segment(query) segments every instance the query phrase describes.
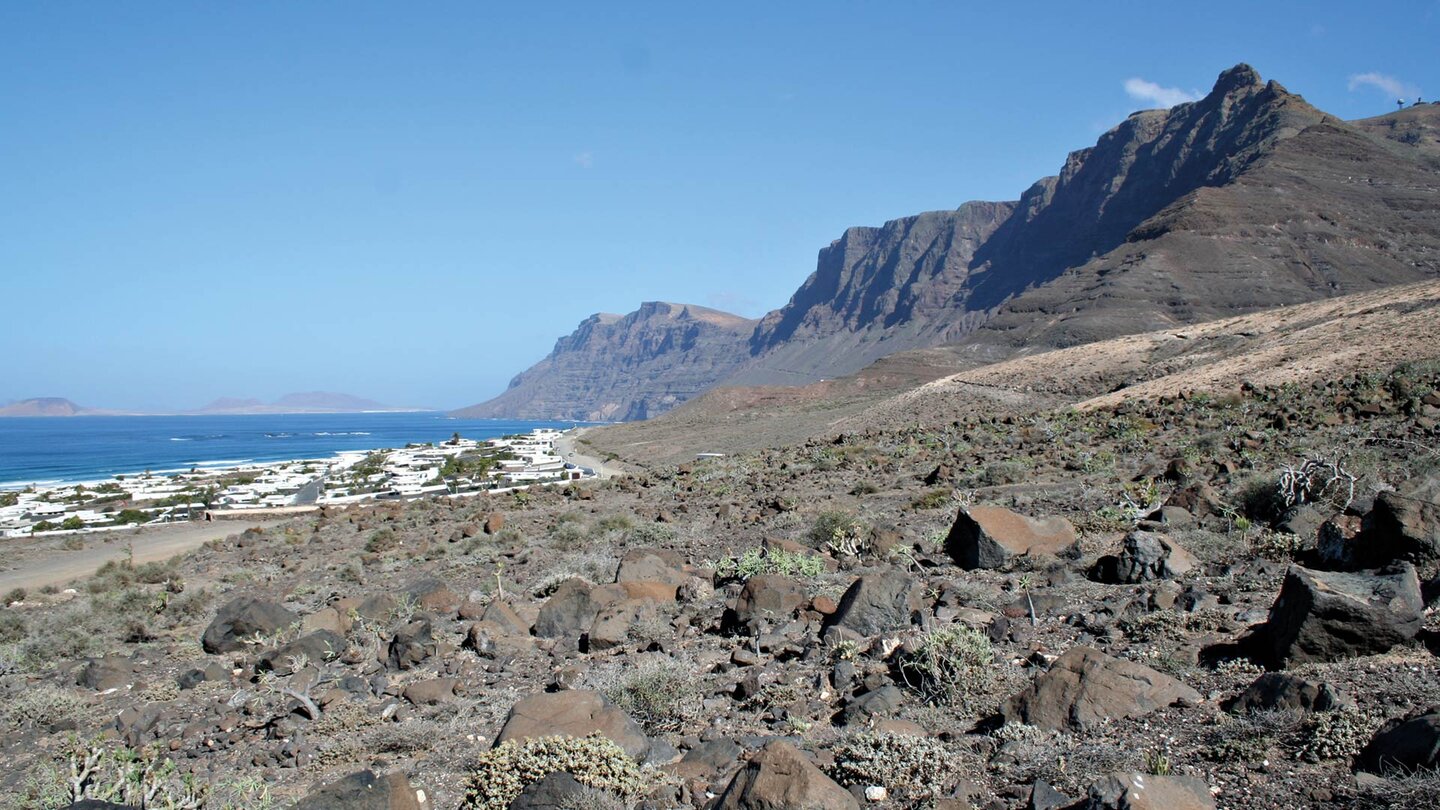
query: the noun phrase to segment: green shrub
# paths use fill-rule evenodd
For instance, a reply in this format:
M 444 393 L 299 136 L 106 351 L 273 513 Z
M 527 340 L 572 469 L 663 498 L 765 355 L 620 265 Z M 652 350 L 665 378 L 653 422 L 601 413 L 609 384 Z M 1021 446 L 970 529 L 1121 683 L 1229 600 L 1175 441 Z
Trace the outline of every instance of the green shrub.
M 632 519 L 625 515 L 607 515 L 595 523 L 596 530 L 600 532 L 619 531 L 625 531 L 631 529 L 634 525 Z
M 755 575 L 770 574 L 795 577 L 816 578 L 825 572 L 824 560 L 817 555 L 789 552 L 781 548 L 767 549 L 757 546 L 746 550 L 741 555 L 725 557 L 711 563 L 717 579 L 723 581 L 744 581 Z
M 74 727 L 84 720 L 86 707 L 84 701 L 71 691 L 48 684 L 40 684 L 25 690 L 7 701 L 0 713 L 6 727 L 18 729 L 31 728 Z
M 641 524 L 632 528 L 627 536 L 628 541 L 634 544 L 645 545 L 664 545 L 674 542 L 677 537 L 677 532 L 671 525 L 655 522 Z
M 476 757 L 476 769 L 466 782 L 461 810 L 505 810 L 526 786 L 557 772 L 568 773 L 582 784 L 632 800 L 637 799 L 660 781 L 660 775 L 651 769 L 640 766 L 614 742 L 596 733 L 583 738 L 555 737 L 508 741 Z
M 935 488 L 913 499 L 909 507 L 913 510 L 928 510 L 944 508 L 950 504 L 953 499 L 951 490 L 944 488 Z
M 651 734 L 679 731 L 699 713 L 701 696 L 696 676 L 677 660 L 645 661 L 638 666 L 600 677 L 597 684 L 598 689 L 613 703 L 624 710 Z
M 17 587 L 8 592 L 4 598 L 4 604 L 8 605 L 15 602 L 23 602 L 28 594 L 27 590 L 22 587 Z
M 398 547 L 400 542 L 394 531 L 388 528 L 383 528 L 372 533 L 366 542 L 365 550 L 370 553 L 385 553 Z
M 22 615 L 16 611 L 0 609 L 0 644 L 13 643 L 23 639 L 26 633 L 26 624 Z
M 853 556 L 859 556 L 869 550 L 870 528 L 853 515 L 845 512 L 828 511 L 822 513 L 817 517 L 808 534 L 813 545 L 825 548 L 833 552 Z
M 986 691 L 993 682 L 994 649 L 988 637 L 979 631 L 965 626 L 950 626 L 927 631 L 907 644 L 898 664 L 903 681 L 933 702 L 954 706 L 969 707 L 977 695 Z

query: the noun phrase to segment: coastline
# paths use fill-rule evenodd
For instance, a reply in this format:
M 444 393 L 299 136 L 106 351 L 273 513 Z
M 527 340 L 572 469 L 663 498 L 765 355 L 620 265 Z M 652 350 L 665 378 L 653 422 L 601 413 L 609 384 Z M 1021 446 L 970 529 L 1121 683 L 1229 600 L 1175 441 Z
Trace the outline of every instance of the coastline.
M 563 420 L 472 419 L 454 418 L 442 411 L 387 411 L 335 413 L 192 415 L 95 416 L 82 419 L 54 417 L 18 417 L 0 420 L 0 445 L 7 449 L 0 457 L 0 492 L 21 490 L 32 485 L 49 487 L 106 482 L 117 476 L 136 476 L 147 472 L 168 474 L 308 460 L 327 460 L 342 452 L 366 452 L 449 439 L 454 432 L 480 440 L 547 427 L 568 429 L 577 423 Z
M 275 517 L 319 508 L 431 497 L 464 497 L 615 475 L 620 469 L 574 450 L 566 433 L 556 428 L 534 427 L 527 433 L 509 433 L 484 439 L 467 439 L 455 430 L 447 440 L 353 450 L 337 450 L 326 456 L 268 460 L 226 459 L 160 471 L 15 487 L 0 491 L 0 538 L 39 538 L 64 535 L 113 535 L 139 526 L 159 526 L 202 521 Z M 318 431 L 315 436 L 351 435 L 371 433 Z

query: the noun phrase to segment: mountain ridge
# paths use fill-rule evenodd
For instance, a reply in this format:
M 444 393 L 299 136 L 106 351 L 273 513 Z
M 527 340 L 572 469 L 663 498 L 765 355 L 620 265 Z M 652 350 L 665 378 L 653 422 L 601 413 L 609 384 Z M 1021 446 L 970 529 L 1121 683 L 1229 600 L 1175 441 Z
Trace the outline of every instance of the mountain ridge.
M 703 363 L 685 370 L 685 396 L 650 396 L 673 382 L 665 365 L 641 364 L 615 353 L 594 360 L 639 371 L 638 377 L 616 383 L 579 355 L 566 357 L 564 338 L 546 360 L 515 378 L 533 389 L 560 365 L 573 402 L 567 413 L 604 414 L 605 420 L 645 418 L 681 403 L 712 386 L 794 385 L 845 376 L 896 352 L 950 345 L 965 363 L 977 363 L 1437 277 L 1440 266 L 1440 109 L 1432 104 L 1352 123 L 1335 118 L 1243 63 L 1220 73 L 1210 93 L 1196 101 L 1132 114 L 1088 147 L 1069 153 L 1057 174 L 1034 182 L 1015 202 L 967 201 L 955 209 L 896 218 L 878 227 L 852 227 L 820 251 L 813 271 L 784 306 L 763 316 L 738 350 L 732 334 L 706 336 Z M 600 403 L 617 385 L 648 405 L 636 410 Z M 559 413 L 505 411 L 514 405 L 503 395 L 487 403 L 489 415 L 555 416 Z M 707 383 L 696 375 L 703 369 L 714 375 Z

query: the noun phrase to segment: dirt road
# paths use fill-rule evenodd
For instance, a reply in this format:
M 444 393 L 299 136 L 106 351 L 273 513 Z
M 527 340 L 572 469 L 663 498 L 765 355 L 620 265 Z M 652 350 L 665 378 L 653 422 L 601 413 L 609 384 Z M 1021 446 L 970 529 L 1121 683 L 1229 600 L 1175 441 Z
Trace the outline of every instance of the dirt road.
M 597 457 L 586 455 L 577 450 L 578 440 L 588 428 L 577 428 L 567 432 L 555 441 L 555 451 L 567 462 L 594 470 L 600 478 L 611 478 L 624 473 L 622 465 L 615 461 L 605 461 Z
M 128 557 L 132 545 L 135 564 L 168 559 L 199 547 L 208 541 L 239 533 L 252 526 L 266 527 L 284 521 L 278 520 L 255 522 L 234 520 L 148 527 L 139 530 L 83 534 L 84 547 L 79 550 L 65 550 L 60 547 L 61 540 L 54 537 L 31 539 L 20 538 L 0 540 L 3 557 L 0 573 L 0 597 L 16 588 L 36 589 L 49 585 L 63 585 L 75 579 L 91 575 L 105 562 Z

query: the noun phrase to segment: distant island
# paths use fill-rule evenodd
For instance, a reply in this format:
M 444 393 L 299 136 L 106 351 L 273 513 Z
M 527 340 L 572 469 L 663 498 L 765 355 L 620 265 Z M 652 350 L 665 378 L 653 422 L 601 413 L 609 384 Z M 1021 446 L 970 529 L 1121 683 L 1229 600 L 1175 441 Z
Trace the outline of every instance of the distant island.
M 63 397 L 41 397 L 19 400 L 0 406 L 0 417 L 66 417 L 132 415 L 229 415 L 380 412 L 404 412 L 424 409 L 387 406 L 375 401 L 343 393 L 317 391 L 285 394 L 269 404 L 252 398 L 221 397 L 198 409 L 164 413 L 143 413 L 85 407 Z

